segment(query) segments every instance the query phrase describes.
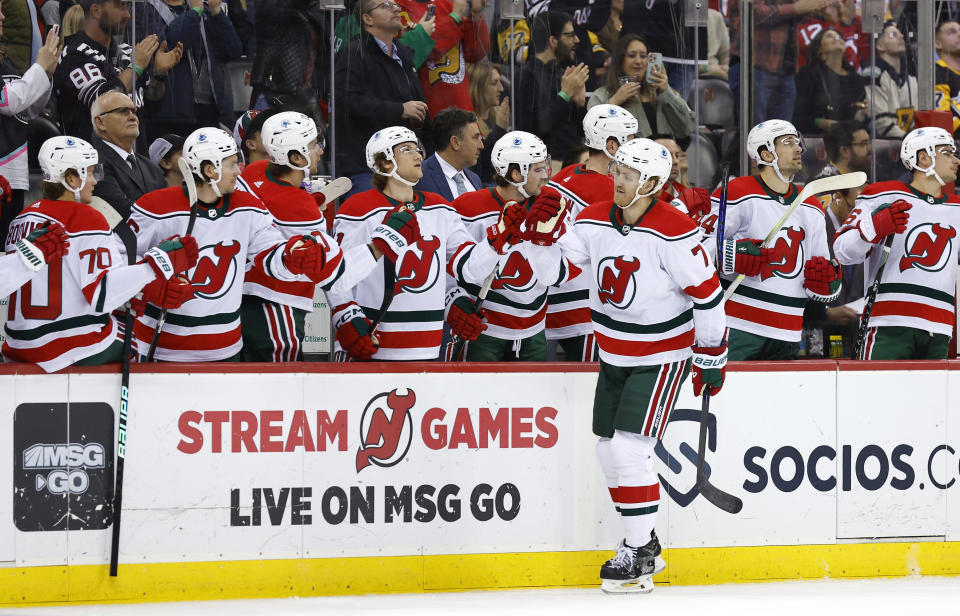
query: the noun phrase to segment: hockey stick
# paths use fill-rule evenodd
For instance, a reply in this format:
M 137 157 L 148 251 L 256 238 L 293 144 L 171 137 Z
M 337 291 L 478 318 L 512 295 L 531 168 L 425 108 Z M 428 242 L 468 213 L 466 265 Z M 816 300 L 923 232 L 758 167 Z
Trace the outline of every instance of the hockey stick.
M 817 179 L 807 183 L 785 212 L 779 221 L 775 224 L 762 243 L 762 248 L 768 248 L 786 221 L 799 206 L 808 198 L 817 194 L 849 189 L 864 185 L 868 179 L 864 172 L 854 172 Z M 723 301 L 727 301 L 745 278 L 745 274 L 740 274 L 726 290 Z M 722 253 L 719 253 L 718 260 L 722 257 Z
M 868 329 L 868 324 L 878 292 L 878 291 L 892 244 L 896 235 L 891 233 L 884 242 L 876 276 L 867 293 L 862 317 L 858 330 L 855 347 L 851 359 L 858 359 L 863 348 Z
M 130 355 L 132 347 L 133 314 L 129 302 L 126 306 L 124 323 L 126 328 L 123 339 L 122 374 L 120 396 L 120 407 L 118 427 L 115 478 L 114 483 L 112 533 L 109 575 L 116 578 L 118 571 L 118 563 L 124 468 L 127 418 L 129 403 Z
M 711 388 L 709 385 L 705 385 L 702 394 L 702 403 L 699 433 L 699 443 L 697 467 L 697 478 L 696 485 L 700 493 L 710 502 L 722 510 L 734 514 L 739 513 L 743 505 L 742 500 L 721 490 L 710 483 L 705 470 L 705 457 Z
M 192 233 L 197 214 L 197 187 L 191 170 L 185 159 L 182 158 L 178 160 L 179 169 L 186 185 L 190 209 L 188 225 L 186 233 L 188 236 Z M 167 309 L 163 308 L 157 322 L 155 330 L 146 358 L 146 362 L 153 362 L 154 356 L 159 338 L 167 316 Z
M 730 162 L 728 161 L 722 166 L 721 173 L 722 182 L 721 187 L 720 201 L 718 209 L 718 217 L 716 222 L 717 236 L 717 252 L 716 252 L 718 263 L 722 253 L 722 248 L 725 235 L 725 221 L 727 206 L 727 197 L 728 191 Z
M 491 273 L 486 277 L 478 293 L 477 299 L 474 312 L 478 314 L 483 304 L 495 278 L 499 271 L 499 261 Z M 451 361 L 462 361 L 462 355 L 464 351 L 466 340 L 456 335 L 453 344 L 453 349 L 450 358 Z

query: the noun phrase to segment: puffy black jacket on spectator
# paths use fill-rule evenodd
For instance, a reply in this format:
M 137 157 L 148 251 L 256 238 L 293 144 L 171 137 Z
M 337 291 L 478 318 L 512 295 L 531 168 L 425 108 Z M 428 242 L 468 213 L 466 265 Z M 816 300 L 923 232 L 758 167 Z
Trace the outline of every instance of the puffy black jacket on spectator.
M 567 150 L 583 143 L 582 122 L 586 107 L 578 107 L 573 101 L 569 102 L 558 94 L 561 89 L 561 79 L 564 69 L 555 60 L 545 64 L 534 55 L 524 65 L 519 77 L 516 96 L 516 124 L 518 129 L 533 133 L 543 139 L 552 158 L 562 160 Z
M 416 70 L 413 66 L 413 51 L 395 39 L 394 44 L 402 66 L 383 52 L 372 35 L 364 31 L 338 57 L 335 81 L 336 85 L 336 172 L 338 176 L 351 175 L 367 171 L 365 159 L 365 145 L 376 130 L 391 126 L 405 126 L 415 131 L 426 148 L 430 142 L 431 121 L 428 113 L 423 126 L 414 126 L 402 117 L 404 101 L 425 101 Z

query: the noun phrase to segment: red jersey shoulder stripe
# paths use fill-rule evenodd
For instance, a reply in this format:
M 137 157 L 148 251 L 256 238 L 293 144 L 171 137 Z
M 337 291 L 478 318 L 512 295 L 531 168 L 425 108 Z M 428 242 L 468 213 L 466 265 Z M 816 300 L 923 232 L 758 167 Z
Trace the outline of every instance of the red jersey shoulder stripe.
M 577 217 L 577 221 L 586 220 L 610 224 L 610 211 L 614 204 L 613 200 L 605 200 L 590 205 L 582 210 Z

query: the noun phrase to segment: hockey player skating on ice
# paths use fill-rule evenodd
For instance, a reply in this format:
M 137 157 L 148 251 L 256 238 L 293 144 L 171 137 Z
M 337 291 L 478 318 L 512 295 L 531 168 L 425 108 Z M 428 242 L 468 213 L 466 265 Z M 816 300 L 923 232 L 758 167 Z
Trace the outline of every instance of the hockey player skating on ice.
M 829 258 L 824 216 L 819 202 L 813 195 L 797 208 L 778 232 L 770 248 L 760 248 L 764 239 L 800 192 L 799 186 L 791 183 L 792 177 L 802 169 L 802 138 L 791 123 L 781 120 L 771 120 L 759 124 L 750 131 L 747 141 L 748 152 L 760 170 L 759 174 L 732 179 L 729 184 L 722 254 L 716 257 L 721 274 L 730 280 L 740 274 L 747 276 L 725 304 L 729 327 L 729 360 L 787 360 L 797 358 L 801 336 L 804 307 L 809 299 L 826 303 L 839 296 L 841 280 L 839 266 Z M 712 212 L 701 223 L 706 232 L 704 247 L 715 253 L 720 190 L 713 194 Z
M 547 260 L 546 269 L 551 272 L 549 279 L 541 279 L 520 242 L 522 226 L 531 210 L 535 200 L 549 180 L 550 160 L 546 145 L 536 135 L 521 131 L 512 131 L 500 138 L 492 148 L 491 159 L 496 172 L 494 187 L 467 193 L 457 198 L 452 204 L 476 242 L 484 242 L 489 237 L 499 236 L 500 242 L 494 246 L 505 251 L 482 310 L 488 327 L 477 339 L 466 346 L 466 360 L 471 361 L 546 361 L 546 339 L 544 333 L 548 288 L 567 280 L 578 273 L 579 269 L 551 267 L 550 255 L 536 255 Z M 461 278 L 459 268 L 451 270 L 458 277 L 457 283 L 476 297 L 480 287 Z M 511 246 L 508 239 L 513 239 L 518 243 Z
M 233 190 L 240 173 L 236 142 L 225 131 L 209 127 L 196 130 L 185 140 L 182 156 L 187 162 L 197 189 L 196 218 L 193 233 L 200 248 L 199 262 L 188 272 L 193 291 L 190 299 L 179 308 L 169 311 L 157 345 L 155 357 L 163 361 L 218 361 L 239 359 L 242 343 L 240 313 L 244 276 L 247 265 L 259 267 L 269 277 L 288 282 L 297 281 L 302 274 L 312 280 L 322 278 L 327 247 L 310 234 L 285 238 L 273 225 L 273 217 L 258 198 L 247 192 Z M 170 187 L 146 194 L 134 204 L 129 222 L 137 237 L 138 250 L 144 250 L 159 238 L 185 232 L 189 224 L 191 205 L 184 187 Z M 138 317 L 134 331 L 140 354 L 147 354 L 161 311 L 148 305 L 146 313 Z
M 899 181 L 878 182 L 867 186 L 856 200 L 855 207 L 835 238 L 834 251 L 839 262 L 848 265 L 865 262 L 864 282 L 869 286 L 876 279 L 886 244 L 889 248 L 860 359 L 946 359 L 955 320 L 954 309 L 959 243 L 956 238 L 960 227 L 960 197 L 944 195 L 943 186 L 957 180 L 959 162 L 953 136 L 941 128 L 921 128 L 910 131 L 901 144 L 901 161 L 914 175 L 909 185 Z
M 48 264 L 63 257 L 69 249 L 69 241 L 65 228 L 60 223 L 49 223 L 31 231 L 27 236 L 15 242 L 11 252 L 0 256 L 0 298 L 5 298 L 32 279 L 36 274 Z
M 89 143 L 77 138 L 61 136 L 47 139 L 37 154 L 43 174 L 43 199 L 27 207 L 11 224 L 6 249 L 16 251 L 18 241 L 45 227 L 48 232 L 30 241 L 43 246 L 45 236 L 58 234 L 57 227 L 62 224 L 69 237 L 69 251 L 60 259 L 54 259 L 10 298 L 11 317 L 7 324 L 3 355 L 9 361 L 32 362 L 49 372 L 73 365 L 95 365 L 122 360 L 121 327 L 110 313 L 142 291 L 144 300 L 169 309 L 178 306 L 188 297 L 189 284 L 177 275 L 197 263 L 197 244 L 191 236 L 173 237 L 173 233 L 158 237 L 154 244 L 145 245 L 142 261 L 130 266 L 123 245 L 101 214 L 89 205 L 100 171 L 97 152 Z
M 591 278 L 590 307 L 600 351 L 600 371 L 593 408 L 593 431 L 598 437 L 597 454 L 612 500 L 624 523 L 625 535 L 614 557 L 601 567 L 602 588 L 609 592 L 640 592 L 652 590 L 652 575 L 662 569 L 661 547 L 654 531 L 660 495 L 658 478 L 654 466 L 654 446 L 663 437 L 683 381 L 692 369 L 694 391 L 698 396 L 707 384 L 715 396 L 723 385 L 727 351 L 721 289 L 716 270 L 699 241 L 700 233 L 695 223 L 673 206 L 657 199 L 671 169 L 670 155 L 664 147 L 644 138 L 622 144 L 611 167 L 615 187 L 613 200 L 594 203 L 581 212 L 575 224 L 558 242 L 564 257 L 583 268 Z M 529 246 L 533 250 L 552 250 L 556 248 Z
M 580 212 L 591 203 L 610 200 L 613 195 L 613 181 L 608 174 L 611 160 L 621 145 L 634 138 L 638 127 L 636 117 L 617 105 L 601 104 L 588 109 L 583 122 L 584 141 L 589 150 L 589 157 L 586 163 L 566 166 L 553 177 L 549 185 L 560 193 L 568 202 L 565 225 L 571 226 Z M 597 356 L 589 305 L 589 280 L 582 275 L 549 290 L 546 326 L 547 340 L 557 340 L 568 361 L 595 361 Z
M 373 173 L 374 189 L 353 196 L 341 205 L 335 219 L 334 233 L 343 250 L 348 251 L 358 244 L 365 244 L 384 220 L 403 207 L 415 213 L 418 229 L 403 229 L 381 247 L 385 255 L 394 265 L 395 277 L 384 276 L 383 261 L 349 294 L 331 291 L 327 298 L 333 309 L 337 343 L 351 358 L 386 360 L 432 360 L 439 356 L 444 319 L 449 323 L 453 334 L 470 341 L 475 340 L 486 327 L 471 301 L 448 274 L 448 266 L 460 268 L 457 275 L 474 284 L 480 284 L 497 264 L 498 254 L 489 241 L 475 243 L 453 208 L 439 195 L 412 189 L 422 175 L 423 154 L 415 134 L 405 127 L 389 127 L 376 132 L 366 144 L 366 163 Z M 385 315 L 380 314 L 383 305 L 389 305 Z M 375 336 L 371 326 L 378 318 Z
M 305 315 L 312 310 L 315 284 L 328 291 L 335 285 L 347 292 L 372 271 L 381 253 L 371 244 L 359 244 L 345 254 L 334 240 L 324 232 L 325 220 L 316 198 L 300 186 L 316 171 L 323 152 L 315 122 L 305 115 L 297 112 L 282 112 L 272 116 L 264 123 L 261 134 L 263 143 L 270 157 L 261 179 L 250 179 L 257 183 L 255 190 L 274 218 L 274 224 L 285 240 L 311 234 L 324 248 L 321 265 L 310 277 L 302 276 L 297 281 L 284 281 L 268 275 L 260 265 L 253 265 L 246 274 L 241 319 L 243 327 L 243 360 L 248 361 L 294 361 L 299 359 L 304 333 Z M 397 214 L 387 224 L 397 228 L 416 223 L 412 217 Z

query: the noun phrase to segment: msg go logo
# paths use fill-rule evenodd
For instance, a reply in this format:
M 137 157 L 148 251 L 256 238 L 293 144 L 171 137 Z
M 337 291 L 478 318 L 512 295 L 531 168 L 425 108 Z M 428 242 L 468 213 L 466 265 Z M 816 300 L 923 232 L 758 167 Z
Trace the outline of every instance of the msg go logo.
M 49 473 L 35 473 L 35 489 L 39 492 L 45 489 L 52 494 L 84 494 L 91 484 L 86 469 L 103 468 L 105 463 L 105 447 L 101 444 L 96 442 L 83 444 L 74 443 L 62 444 L 37 443 L 23 450 L 23 471 L 49 471 Z

